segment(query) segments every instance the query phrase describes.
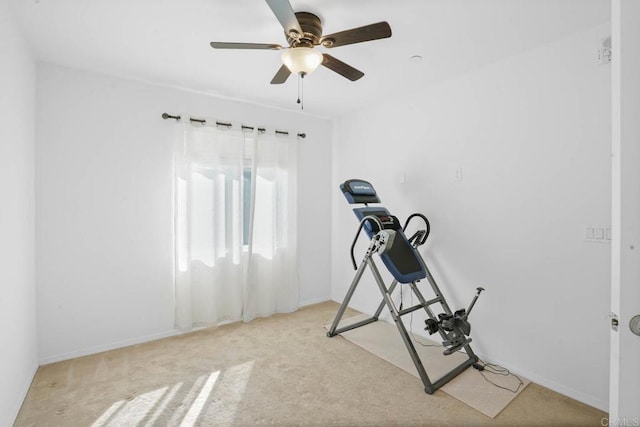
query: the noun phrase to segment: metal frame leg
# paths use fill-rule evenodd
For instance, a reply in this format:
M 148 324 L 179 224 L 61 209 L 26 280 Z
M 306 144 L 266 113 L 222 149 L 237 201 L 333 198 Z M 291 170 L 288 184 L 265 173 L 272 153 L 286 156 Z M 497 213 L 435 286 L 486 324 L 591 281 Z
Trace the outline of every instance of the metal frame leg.
M 415 366 L 428 394 L 432 394 L 436 390 L 427 374 L 414 346 L 410 336 L 405 327 L 401 319 L 401 317 L 390 296 L 390 292 L 386 287 L 374 262 L 370 257 L 367 261 L 372 271 L 378 286 L 383 296 L 384 302 L 389 309 L 392 317 L 397 327 L 405 345 Z
M 384 307 L 388 308 L 417 371 L 424 385 L 424 389 L 427 394 L 431 394 L 479 360 L 471 348 L 468 342 L 462 346 L 465 350 L 467 359 L 433 383 L 429 377 L 416 350 L 411 337 L 402 320 L 401 316 L 423 307 L 430 319 L 438 320 L 429 306 L 439 302 L 446 313 L 451 314 L 451 311 L 439 288 L 428 269 L 427 270 L 427 278 L 437 298 L 426 300 L 418 288 L 415 282 L 409 284 L 411 289 L 419 300 L 420 304 L 414 307 L 400 311 L 396 307 L 391 297 L 392 293 L 398 284 L 396 280 L 387 288 L 373 259 L 371 253 L 367 253 L 361 263 L 343 301 L 326 336 L 331 337 L 339 334 L 377 321 Z M 371 269 L 374 278 L 383 298 L 374 315 L 367 319 L 339 328 L 338 325 L 342 318 L 367 266 Z M 445 341 L 449 338 L 441 329 L 440 334 Z
M 367 261 L 371 256 L 366 255 L 359 267 L 343 301 L 327 334 L 328 337 L 332 337 L 346 331 L 360 327 L 378 320 L 379 313 L 376 315 L 370 318 L 338 329 L 338 325 L 342 318 L 360 280 L 367 266 Z
M 473 352 L 468 343 L 464 347 L 467 351 L 467 359 L 456 367 L 440 378 L 432 384 L 425 383 L 425 391 L 429 394 L 431 394 L 455 377 L 460 373 L 478 361 L 477 357 Z M 412 290 L 424 308 L 429 318 L 437 320 L 429 307 L 430 303 L 441 303 L 447 310 L 446 301 L 442 295 L 434 290 L 437 296 L 438 297 L 430 301 L 426 301 L 424 297 L 414 282 L 409 284 Z M 447 337 L 442 330 L 439 330 L 442 338 L 446 340 Z
M 446 314 L 453 314 L 447 302 L 439 288 L 435 280 L 425 264 L 426 277 L 433 291 L 437 298 L 431 301 L 436 301 L 440 303 Z M 412 289 L 421 303 L 425 306 L 425 310 L 430 318 L 437 321 L 438 320 L 433 313 L 428 307 L 430 305 L 424 298 L 414 283 L 411 283 Z M 472 364 L 477 362 L 478 358 L 475 354 L 470 346 L 470 340 L 462 346 L 469 358 L 473 360 Z M 440 335 L 445 340 L 449 339 L 442 330 L 439 330 Z M 458 331 L 459 335 L 464 335 L 463 331 Z

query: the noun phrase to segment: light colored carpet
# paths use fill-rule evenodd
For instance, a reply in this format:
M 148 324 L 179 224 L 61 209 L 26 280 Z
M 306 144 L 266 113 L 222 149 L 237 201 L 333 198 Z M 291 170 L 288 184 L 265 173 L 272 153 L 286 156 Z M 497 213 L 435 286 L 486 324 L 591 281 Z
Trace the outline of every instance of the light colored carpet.
M 445 392 L 490 417 L 495 418 L 530 382 L 522 377 L 495 375 L 487 371 L 482 374 L 473 368 L 469 368 L 439 389 Z M 342 333 L 342 337 L 413 375 L 420 381 L 418 373 L 404 344 L 396 326 L 383 321 L 379 321 Z M 434 382 L 467 359 L 466 355 L 458 352 L 446 357 L 442 354 L 443 348 L 429 341 L 414 338 L 414 346 L 432 382 Z M 371 317 L 362 314 L 341 321 L 339 327 L 346 326 Z M 502 389 L 487 381 L 491 380 Z
M 39 369 L 16 422 L 16 426 L 171 426 L 279 425 L 404 426 L 418 425 L 441 426 L 477 425 L 516 426 L 600 426 L 604 413 L 532 383 L 504 410 L 493 420 L 441 391 L 428 396 L 415 377 L 340 337 L 327 338 L 323 326 L 334 318 L 339 304 L 328 302 L 304 308 L 294 313 L 219 327 L 44 366 Z M 358 314 L 350 309 L 346 317 Z

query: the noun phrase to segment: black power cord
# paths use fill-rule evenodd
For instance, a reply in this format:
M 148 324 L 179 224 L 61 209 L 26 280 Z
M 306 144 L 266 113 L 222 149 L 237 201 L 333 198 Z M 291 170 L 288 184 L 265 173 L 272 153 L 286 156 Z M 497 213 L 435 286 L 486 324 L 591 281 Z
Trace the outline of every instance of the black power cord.
M 507 369 L 499 365 L 487 363 L 480 359 L 473 366 L 482 376 L 485 380 L 495 386 L 495 387 L 509 391 L 515 394 L 524 386 L 524 383 L 520 377 L 512 373 Z M 487 378 L 487 376 L 483 373 L 486 372 L 492 374 L 506 377 L 511 376 L 517 379 L 518 384 L 515 390 L 504 386 L 499 385 Z

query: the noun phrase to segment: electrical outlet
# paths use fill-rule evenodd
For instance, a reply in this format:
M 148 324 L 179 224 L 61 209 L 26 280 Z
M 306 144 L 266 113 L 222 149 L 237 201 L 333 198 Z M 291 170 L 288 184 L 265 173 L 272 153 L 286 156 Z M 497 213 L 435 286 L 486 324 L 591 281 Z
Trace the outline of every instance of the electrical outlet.
M 605 233 L 604 228 L 600 227 L 596 227 L 595 230 L 595 239 L 598 240 L 604 240 L 605 236 Z
M 588 240 L 593 240 L 595 235 L 594 228 L 595 227 L 587 226 L 585 228 L 585 239 Z
M 597 225 L 588 225 L 584 227 L 584 240 L 588 242 L 605 243 L 611 243 L 611 228 L 607 226 Z

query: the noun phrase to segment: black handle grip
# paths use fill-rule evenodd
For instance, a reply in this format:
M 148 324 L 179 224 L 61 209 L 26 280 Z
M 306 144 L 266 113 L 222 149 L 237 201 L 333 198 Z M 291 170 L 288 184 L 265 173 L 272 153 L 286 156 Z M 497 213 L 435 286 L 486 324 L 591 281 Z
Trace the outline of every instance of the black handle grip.
M 410 222 L 414 217 L 418 217 L 422 219 L 425 224 L 426 228 L 425 232 L 421 239 L 418 241 L 416 246 L 419 246 L 425 243 L 427 238 L 428 238 L 430 231 L 430 224 L 427 218 L 422 214 L 418 213 L 414 213 L 408 217 L 403 228 L 403 233 L 406 229 Z

